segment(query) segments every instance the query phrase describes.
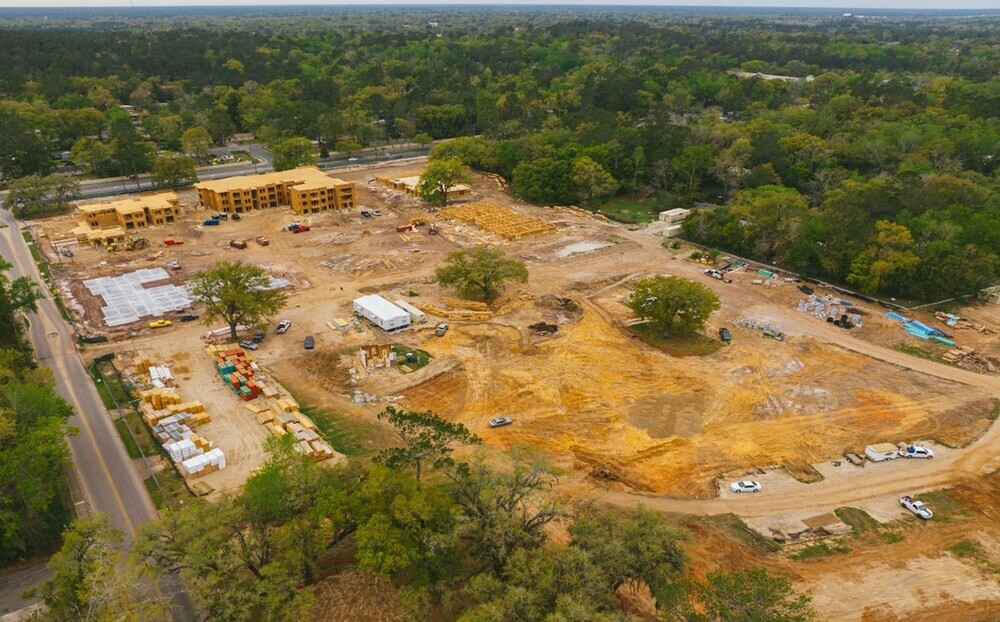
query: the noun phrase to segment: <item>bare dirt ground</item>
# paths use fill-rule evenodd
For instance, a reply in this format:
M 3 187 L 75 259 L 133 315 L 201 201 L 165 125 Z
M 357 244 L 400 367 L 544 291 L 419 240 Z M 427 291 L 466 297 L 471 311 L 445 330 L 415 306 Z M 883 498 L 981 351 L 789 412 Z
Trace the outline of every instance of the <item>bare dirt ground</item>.
M 844 505 L 869 503 L 874 512 L 899 491 L 918 492 L 976 478 L 1000 468 L 1000 434 L 993 422 L 1000 377 L 977 374 L 891 349 L 909 337 L 876 306 L 859 304 L 866 326 L 847 332 L 794 309 L 802 294 L 788 283 L 776 288 L 753 285 L 751 273 L 735 273 L 731 284 L 707 278 L 686 247 L 666 251 L 657 237 L 566 210 L 528 207 L 499 192 L 489 179 L 476 179 L 473 199 L 493 199 L 556 225 L 556 232 L 508 243 L 441 217 L 415 200 L 368 185 L 372 170 L 339 174 L 358 182 L 360 206 L 381 209 L 383 217 L 364 220 L 358 213 L 313 215 L 309 233 L 293 234 L 281 230 L 293 217 L 288 209 L 251 213 L 240 222 L 202 229 L 203 211 L 192 210 L 179 225 L 147 231 L 147 237 L 182 236 L 185 245 L 114 254 L 82 249 L 71 263 L 55 270 L 63 289 L 76 292 L 79 279 L 179 261 L 184 268 L 173 277 L 180 282 L 222 258 L 256 263 L 292 281 L 289 304 L 281 316 L 294 322 L 287 336 L 270 335 L 256 354 L 273 374 L 314 405 L 369 424 L 385 403 L 397 401 L 465 423 L 496 451 L 523 443 L 545 451 L 563 471 L 562 485 L 620 505 L 642 501 L 663 511 L 767 517 L 801 511 L 816 517 Z M 432 336 L 434 322 L 391 336 L 369 327 L 340 333 L 325 326 L 333 317 L 350 317 L 350 301 L 363 292 L 442 306 L 447 293 L 434 284 L 433 271 L 445 252 L 484 242 L 501 245 L 507 254 L 525 260 L 532 276 L 524 288 L 535 299 L 487 322 L 455 322 L 443 339 Z M 682 275 L 702 282 L 720 293 L 723 308 L 710 319 L 708 335 L 725 325 L 733 332 L 733 344 L 705 357 L 676 358 L 633 339 L 624 326 L 631 314 L 622 303 L 632 282 L 654 274 Z M 837 619 L 858 619 L 845 613 L 866 611 L 864 619 L 890 620 L 883 598 L 893 578 L 931 587 L 940 573 L 969 578 L 967 561 L 950 560 L 929 549 L 919 550 L 895 544 L 906 556 L 891 562 L 873 556 L 871 575 L 837 575 L 857 568 L 830 567 L 802 579 Z M 192 321 L 153 333 L 141 323 L 112 334 L 136 333 L 141 347 L 167 359 L 190 352 L 191 379 L 183 381 L 200 400 L 211 399 L 214 377 L 202 388 L 195 376 L 212 376 L 198 338 L 206 328 Z M 428 367 L 410 376 L 383 369 L 352 383 L 347 371 L 358 345 L 389 342 L 424 349 L 434 357 Z M 922 440 L 941 444 L 933 462 L 903 461 L 864 468 L 831 465 L 845 451 L 861 451 L 867 443 Z M 920 605 L 950 611 L 941 593 L 974 608 L 1000 602 L 996 592 L 984 601 L 984 582 L 954 581 L 931 597 L 928 588 L 900 589 L 893 615 L 902 615 Z M 775 493 L 715 500 L 718 475 L 733 476 L 779 466 L 808 476 L 814 464 L 823 481 L 806 485 L 786 476 L 767 475 Z M 394 229 L 417 215 L 439 221 L 442 235 L 417 234 L 406 241 Z M 730 322 L 743 318 L 780 324 L 788 339 L 780 343 Z M 862 582 L 839 612 L 834 602 L 837 581 Z M 231 250 L 228 241 L 268 236 L 271 246 Z M 558 324 L 555 336 L 538 336 L 527 327 L 540 321 Z M 485 421 L 500 414 L 513 417 L 513 426 L 489 431 Z M 84 300 L 87 330 L 108 332 Z M 356 391 L 375 396 L 374 404 L 355 404 L 351 398 Z M 971 334 L 967 343 L 980 349 L 997 346 Z M 315 335 L 316 351 L 303 351 L 302 336 Z M 973 312 L 999 328 L 989 308 Z M 579 311 L 569 314 L 559 301 L 567 297 Z M 996 542 L 996 520 L 982 528 Z M 235 428 L 218 432 L 221 437 L 245 435 Z M 996 498 L 983 497 L 995 513 Z M 938 561 L 918 564 L 925 554 Z M 411 162 L 394 170 L 414 170 Z

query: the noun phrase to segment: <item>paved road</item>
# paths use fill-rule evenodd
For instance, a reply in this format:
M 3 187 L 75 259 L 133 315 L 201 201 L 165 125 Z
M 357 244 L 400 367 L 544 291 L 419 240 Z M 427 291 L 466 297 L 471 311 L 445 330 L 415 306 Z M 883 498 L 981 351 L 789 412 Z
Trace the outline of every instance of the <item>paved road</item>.
M 198 178 L 202 181 L 248 175 L 273 171 L 270 152 L 261 145 L 253 144 L 239 148 L 248 152 L 259 160 L 255 163 L 238 163 L 198 168 Z M 149 174 L 142 174 L 135 180 L 119 178 L 108 178 L 84 181 L 81 185 L 80 198 L 92 198 L 151 190 L 155 188 Z M 337 155 L 320 161 L 318 167 L 325 170 L 357 165 L 426 155 L 430 148 L 418 147 L 387 155 L 376 155 L 371 151 L 360 152 L 356 158 L 349 159 L 347 155 Z
M 38 312 L 29 315 L 29 337 L 34 346 L 39 365 L 53 369 L 56 385 L 56 392 L 72 405 L 76 414 L 68 422 L 80 429 L 80 434 L 69 438 L 74 466 L 90 511 L 99 511 L 109 516 L 111 524 L 123 532 L 126 546 L 134 540 L 138 526 L 159 517 L 143 485 L 136 475 L 99 396 L 74 346 L 73 332 L 64 320 L 46 290 L 45 296 L 38 304 Z M 10 226 L 0 230 L 0 253 L 14 266 L 9 277 L 28 276 L 43 284 L 29 249 L 20 234 L 20 225 L 9 212 L 0 210 L 0 219 Z M 193 608 L 187 595 L 181 591 L 174 600 L 177 607 L 176 620 L 193 619 Z M 176 584 L 162 586 L 163 593 L 178 593 Z

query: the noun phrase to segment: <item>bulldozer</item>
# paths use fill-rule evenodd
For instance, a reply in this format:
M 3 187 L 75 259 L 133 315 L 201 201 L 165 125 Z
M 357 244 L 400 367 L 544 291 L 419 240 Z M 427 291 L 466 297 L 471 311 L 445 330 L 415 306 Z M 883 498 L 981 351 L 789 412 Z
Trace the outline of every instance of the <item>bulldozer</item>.
M 426 222 L 426 218 L 417 217 L 409 219 L 409 224 L 415 227 L 423 226 Z

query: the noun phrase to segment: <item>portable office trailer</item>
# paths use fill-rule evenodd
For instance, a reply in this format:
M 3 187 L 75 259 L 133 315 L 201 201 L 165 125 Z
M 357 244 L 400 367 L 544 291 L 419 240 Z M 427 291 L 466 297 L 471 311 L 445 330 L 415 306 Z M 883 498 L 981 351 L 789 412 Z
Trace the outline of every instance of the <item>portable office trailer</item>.
M 413 323 L 426 323 L 426 314 L 404 300 L 400 299 L 393 303 L 408 313 Z
M 358 314 L 384 330 L 389 331 L 396 330 L 408 326 L 411 321 L 410 315 L 404 310 L 378 295 L 373 294 L 355 299 L 353 303 L 353 310 Z

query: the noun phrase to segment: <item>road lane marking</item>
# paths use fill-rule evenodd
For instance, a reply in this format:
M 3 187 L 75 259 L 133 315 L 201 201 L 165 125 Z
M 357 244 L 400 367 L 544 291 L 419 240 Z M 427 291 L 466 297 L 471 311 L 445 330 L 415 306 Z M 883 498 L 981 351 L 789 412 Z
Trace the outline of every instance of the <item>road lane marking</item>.
M 53 362 L 66 380 L 66 388 L 72 399 L 78 413 L 78 419 L 82 422 L 102 469 L 107 479 L 114 497 L 123 517 L 129 533 L 134 541 L 136 534 L 134 525 L 125 507 L 119 490 L 111 474 L 105 459 L 96 441 L 96 437 L 84 413 L 84 409 L 79 396 L 74 389 L 72 379 L 66 364 L 62 361 L 62 357 L 53 356 Z

